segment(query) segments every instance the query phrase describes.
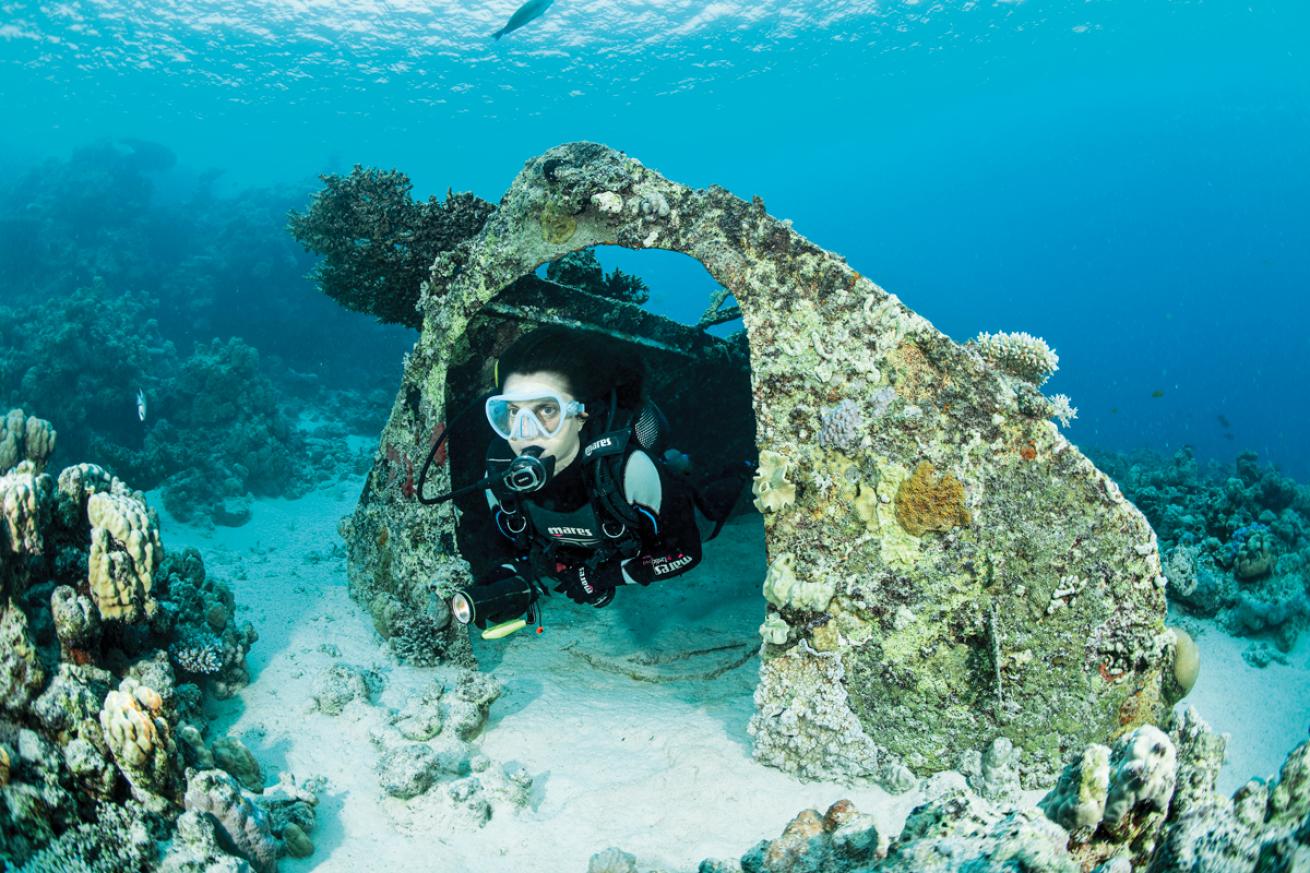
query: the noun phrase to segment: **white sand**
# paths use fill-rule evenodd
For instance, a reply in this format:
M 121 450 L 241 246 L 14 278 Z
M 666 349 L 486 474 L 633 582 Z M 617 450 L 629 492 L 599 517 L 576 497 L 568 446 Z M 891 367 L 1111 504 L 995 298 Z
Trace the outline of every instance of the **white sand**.
M 891 796 L 879 789 L 803 783 L 752 761 L 747 731 L 758 664 L 754 658 L 712 680 L 686 678 L 660 683 L 637 681 L 611 667 L 645 675 L 707 672 L 756 647 L 762 614 L 763 534 L 757 518 L 734 523 L 708 547 L 703 565 L 687 576 L 626 592 L 604 610 L 575 606 L 558 595 L 547 605 L 545 634 L 523 631 L 501 642 L 474 641 L 483 670 L 493 672 L 506 686 L 478 743 L 494 762 L 520 762 L 535 778 L 532 805 L 516 814 L 499 814 L 481 831 L 425 827 L 379 789 L 368 732 L 442 671 L 399 665 L 378 638 L 366 613 L 349 598 L 337 520 L 353 511 L 360 487 L 352 483 L 325 487 L 297 501 L 256 500 L 252 522 L 241 528 L 202 531 L 163 517 L 165 547 L 197 546 L 209 571 L 234 587 L 241 619 L 253 621 L 261 636 L 248 657 L 254 681 L 238 698 L 218 705 L 215 734 L 232 733 L 249 745 L 274 780 L 277 771 L 326 778 L 312 858 L 281 863 L 284 870 L 585 871 L 591 854 L 612 845 L 636 854 L 642 863 L 692 871 L 704 857 L 737 857 L 761 838 L 776 836 L 796 812 L 847 797 L 894 834 L 919 795 Z M 1190 700 L 1215 727 L 1234 735 L 1222 787 L 1230 791 L 1253 775 L 1269 775 L 1305 734 L 1310 698 L 1310 649 L 1303 640 L 1286 666 L 1253 669 L 1239 657 L 1244 644 L 1215 631 L 1199 634 L 1203 671 Z M 313 679 L 336 659 L 319 648 L 336 645 L 342 661 L 376 669 L 387 682 L 376 707 L 353 704 L 339 717 L 311 711 Z M 632 656 L 668 656 L 718 646 L 736 647 L 655 664 L 634 662 Z

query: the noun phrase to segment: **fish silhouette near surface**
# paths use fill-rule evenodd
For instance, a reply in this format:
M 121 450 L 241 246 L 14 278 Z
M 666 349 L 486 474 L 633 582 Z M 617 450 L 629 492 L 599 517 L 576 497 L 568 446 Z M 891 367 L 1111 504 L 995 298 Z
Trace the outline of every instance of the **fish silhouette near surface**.
M 136 395 L 136 400 L 138 417 L 141 422 L 146 421 L 147 411 L 147 404 L 146 397 L 142 389 L 138 388 Z
M 492 35 L 493 39 L 498 40 L 505 35 L 520 28 L 539 17 L 552 5 L 553 0 L 526 0 L 512 15 L 506 25 Z

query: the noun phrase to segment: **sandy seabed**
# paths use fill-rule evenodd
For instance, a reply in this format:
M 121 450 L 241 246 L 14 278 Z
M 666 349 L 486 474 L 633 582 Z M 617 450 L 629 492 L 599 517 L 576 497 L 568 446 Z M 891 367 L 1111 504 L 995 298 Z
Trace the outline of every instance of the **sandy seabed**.
M 691 574 L 646 588 L 626 590 L 605 610 L 575 605 L 557 595 L 547 604 L 543 635 L 522 631 L 502 641 L 473 640 L 481 668 L 495 675 L 505 687 L 477 744 L 497 764 L 522 764 L 535 779 L 529 806 L 515 814 L 500 811 L 481 829 L 453 828 L 424 817 L 380 789 L 369 731 L 443 675 L 443 670 L 399 664 L 377 634 L 367 614 L 348 596 L 343 545 L 337 533 L 338 520 L 353 511 L 360 486 L 349 481 L 321 488 L 298 500 L 256 500 L 252 521 L 240 528 L 198 529 L 170 519 L 155 494 L 147 495 L 160 512 L 166 548 L 198 547 L 209 572 L 233 586 L 240 620 L 251 620 L 261 636 L 247 658 L 253 681 L 237 698 L 217 704 L 213 735 L 234 734 L 256 754 L 273 782 L 278 772 L 325 779 L 311 858 L 281 861 L 283 871 L 415 870 L 420 871 L 585 871 L 591 854 L 614 845 L 636 855 L 640 865 L 691 871 L 705 857 L 738 857 L 761 838 L 773 838 L 804 807 L 822 808 L 847 797 L 893 835 L 921 796 L 916 792 L 895 796 L 876 788 L 802 782 L 752 761 L 748 734 L 763 608 L 759 587 L 764 575 L 763 532 L 757 516 L 735 520 L 706 550 L 704 562 Z M 1310 727 L 1310 646 L 1304 636 L 1285 664 L 1255 669 L 1240 656 L 1249 641 L 1231 638 L 1211 623 L 1190 622 L 1202 654 L 1201 677 L 1188 700 L 1215 729 L 1233 736 L 1219 788 L 1229 793 L 1253 776 L 1270 777 Z M 366 667 L 384 676 L 385 688 L 373 706 L 353 702 L 339 717 L 318 713 L 311 704 L 315 677 L 338 661 Z

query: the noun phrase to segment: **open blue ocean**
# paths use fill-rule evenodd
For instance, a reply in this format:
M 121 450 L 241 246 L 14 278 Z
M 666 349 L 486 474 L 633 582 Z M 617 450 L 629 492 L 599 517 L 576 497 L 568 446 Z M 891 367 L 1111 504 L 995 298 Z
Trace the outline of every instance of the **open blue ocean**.
M 1061 356 L 1053 389 L 1070 394 L 1080 414 L 1069 435 L 1080 445 L 1171 451 L 1185 444 L 1224 460 L 1247 448 L 1296 475 L 1309 475 L 1310 415 L 1303 404 L 1310 352 L 1310 197 L 1310 71 L 1304 39 L 1310 12 L 1299 2 L 1144 2 L 556 2 L 536 21 L 496 42 L 489 38 L 516 5 L 511 2 L 144 3 L 13 1 L 0 11 L 0 152 L 6 178 L 100 140 L 134 138 L 159 143 L 177 155 L 170 177 L 219 171 L 218 190 L 277 185 L 311 187 L 316 173 L 348 171 L 353 163 L 403 170 L 420 196 L 467 190 L 494 202 L 528 158 L 562 141 L 591 140 L 608 144 L 689 185 L 719 184 L 744 197 L 756 195 L 806 237 L 834 251 L 958 340 L 986 330 L 1026 331 L 1044 337 Z M 640 264 L 657 309 L 693 319 L 704 306 L 705 284 L 646 254 Z M 171 178 L 159 178 L 156 197 L 166 196 Z

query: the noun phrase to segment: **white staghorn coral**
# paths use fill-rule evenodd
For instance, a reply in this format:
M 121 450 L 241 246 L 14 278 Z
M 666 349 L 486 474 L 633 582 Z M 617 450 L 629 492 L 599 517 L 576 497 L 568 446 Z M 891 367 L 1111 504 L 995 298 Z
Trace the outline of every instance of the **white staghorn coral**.
M 1024 332 L 1004 332 L 990 333 L 982 332 L 972 342 L 987 361 L 1001 371 L 1040 387 L 1058 368 L 1058 355 L 1043 339 Z

